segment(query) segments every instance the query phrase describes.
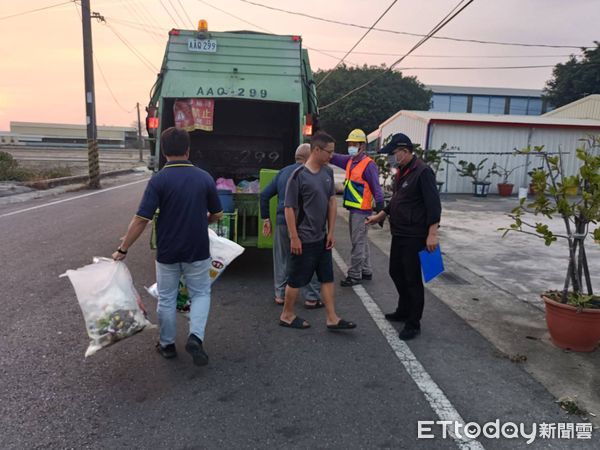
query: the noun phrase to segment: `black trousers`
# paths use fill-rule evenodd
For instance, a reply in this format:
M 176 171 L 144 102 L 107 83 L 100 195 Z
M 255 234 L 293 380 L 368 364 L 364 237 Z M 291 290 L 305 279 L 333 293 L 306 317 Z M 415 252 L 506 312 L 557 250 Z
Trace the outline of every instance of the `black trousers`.
M 419 328 L 424 306 L 424 289 L 421 272 L 421 266 L 418 252 L 424 249 L 426 240 L 425 238 L 416 238 L 392 236 L 389 266 L 389 273 L 395 285 L 399 296 L 398 300 L 397 313 L 408 318 L 405 324 Z

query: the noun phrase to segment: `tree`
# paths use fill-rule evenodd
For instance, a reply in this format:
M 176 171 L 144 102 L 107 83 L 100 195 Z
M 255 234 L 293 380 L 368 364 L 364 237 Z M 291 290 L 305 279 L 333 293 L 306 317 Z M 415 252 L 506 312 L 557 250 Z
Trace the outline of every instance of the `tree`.
M 360 68 L 349 67 L 342 65 L 335 69 L 321 85 L 317 87 L 317 92 L 320 106 L 326 105 L 336 100 L 352 89 L 359 86 L 375 77 L 379 77 L 376 81 L 330 107 L 320 112 L 320 127 L 329 133 L 336 139 L 338 151 L 345 147 L 345 140 L 349 132 L 355 128 L 362 128 L 367 134 L 376 129 L 384 121 L 401 109 L 422 110 L 429 110 L 431 92 L 414 77 L 403 77 L 400 72 L 388 71 L 385 66 L 364 66 Z M 316 71 L 315 80 L 318 85 L 320 80 L 331 71 Z
M 573 54 L 566 63 L 560 63 L 555 66 L 553 70 L 553 78 L 546 82 L 545 92 L 545 96 L 552 105 L 559 107 L 572 102 L 590 94 L 600 94 L 600 42 L 595 41 L 596 48 L 590 49 L 582 49 L 583 53 L 583 57 L 579 62 Z

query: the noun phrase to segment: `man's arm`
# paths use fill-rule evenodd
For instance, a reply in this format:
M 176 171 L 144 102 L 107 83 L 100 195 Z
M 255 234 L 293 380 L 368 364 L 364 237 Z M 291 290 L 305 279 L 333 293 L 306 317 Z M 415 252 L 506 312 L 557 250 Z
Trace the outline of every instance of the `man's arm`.
M 208 221 L 209 223 L 213 223 L 217 222 L 222 218 L 224 214 L 223 211 L 219 211 L 221 212 L 213 213 L 209 213 L 208 216 Z
M 351 156 L 349 155 L 343 155 L 341 154 L 333 153 L 330 162 L 332 164 L 343 169 L 346 169 L 347 163 L 351 158 Z
M 335 196 L 331 196 L 328 203 L 327 220 L 328 225 L 327 240 L 326 249 L 331 249 L 335 244 L 334 234 L 336 217 L 337 215 L 337 204 Z
M 301 255 L 302 253 L 302 244 L 297 232 L 296 223 L 295 209 L 291 207 L 285 207 L 284 212 L 285 217 L 289 235 L 290 239 L 291 251 L 292 254 Z
M 263 223 L 262 233 L 266 237 L 270 236 L 272 232 L 272 228 L 270 220 L 270 207 L 269 203 L 271 198 L 277 194 L 277 188 L 280 171 L 271 181 L 260 193 L 260 212 Z
M 375 212 L 378 212 L 382 210 L 384 205 L 384 195 L 381 186 L 379 182 L 379 172 L 376 163 L 373 161 L 368 164 L 363 175 L 363 179 L 367 182 L 372 193 L 375 201 Z
M 142 234 L 150 220 L 137 215 L 135 215 L 132 219 L 128 227 L 127 233 L 122 239 L 121 245 L 119 246 L 118 250 L 113 253 L 112 256 L 114 260 L 121 260 L 125 259 L 128 250 L 139 237 Z
M 435 175 L 431 169 L 425 169 L 421 175 L 419 181 L 426 211 L 426 219 L 428 227 L 428 233 L 426 241 L 426 247 L 429 252 L 433 251 L 439 244 L 438 230 L 441 217 L 441 204 L 439 194 L 436 184 Z

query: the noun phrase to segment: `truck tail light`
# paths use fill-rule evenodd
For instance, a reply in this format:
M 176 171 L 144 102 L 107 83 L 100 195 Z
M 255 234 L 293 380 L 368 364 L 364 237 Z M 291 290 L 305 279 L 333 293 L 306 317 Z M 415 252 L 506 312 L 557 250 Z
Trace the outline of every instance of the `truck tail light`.
M 155 105 L 150 105 L 146 107 L 147 114 L 146 121 L 146 128 L 149 136 L 154 137 L 159 126 L 159 119 L 157 116 L 158 109 Z
M 292 38 L 292 41 L 297 42 L 301 41 L 301 37 L 297 35 L 294 35 L 290 38 Z
M 303 131 L 302 132 L 303 136 L 311 136 L 313 131 L 313 124 L 312 115 L 310 114 L 306 114 L 305 117 L 305 123 L 303 127 Z
M 169 31 L 169 35 L 174 36 L 179 36 L 180 34 L 180 30 L 176 29 L 172 29 Z

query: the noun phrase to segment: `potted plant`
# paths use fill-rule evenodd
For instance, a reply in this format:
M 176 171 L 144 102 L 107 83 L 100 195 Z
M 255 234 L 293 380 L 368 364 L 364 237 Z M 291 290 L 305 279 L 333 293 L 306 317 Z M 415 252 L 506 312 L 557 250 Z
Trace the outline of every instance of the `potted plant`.
M 439 150 L 434 149 L 424 150 L 417 143 L 414 150 L 415 154 L 425 162 L 433 171 L 436 177 L 436 183 L 438 188 L 438 192 L 440 192 L 444 182 L 437 180 L 437 174 L 445 169 L 441 166 L 447 145 L 446 143 L 443 143 Z
M 594 294 L 585 247 L 586 238 L 590 236 L 596 244 L 600 244 L 600 161 L 600 138 L 592 138 L 584 141 L 584 145 L 576 150 L 576 157 L 581 163 L 577 176 L 568 177 L 564 174 L 560 154 L 553 156 L 544 151 L 543 146 L 525 149 L 519 152 L 524 154 L 532 152 L 542 158 L 544 166 L 533 171 L 532 181 L 538 196 L 532 203 L 525 205 L 526 199 L 522 199 L 519 206 L 509 215 L 514 221 L 508 228 L 502 228 L 505 237 L 509 232 L 519 232 L 537 237 L 549 246 L 560 239 L 567 244 L 568 262 L 563 289 L 559 291 L 549 291 L 542 294 L 546 309 L 546 319 L 552 342 L 559 347 L 579 351 L 593 351 L 600 342 L 600 296 Z M 564 224 L 564 233 L 560 234 L 550 230 L 547 224 L 526 220 L 527 213 L 537 216 L 559 217 Z M 580 198 L 574 198 L 568 194 L 574 180 L 578 180 L 576 187 L 582 192 Z
M 485 158 L 477 164 L 461 160 L 456 164 L 449 160 L 445 161 L 454 166 L 461 177 L 467 177 L 472 179 L 473 189 L 473 195 L 476 197 L 488 197 L 490 182 L 488 181 L 492 173 L 491 169 L 485 170 L 485 164 L 488 158 Z
M 525 164 L 519 165 L 512 168 L 508 170 L 508 163 L 506 167 L 504 167 L 496 163 L 494 163 L 491 170 L 493 174 L 498 176 L 502 178 L 501 182 L 497 184 L 498 194 L 505 197 L 512 195 L 514 185 L 508 182 L 509 177 L 513 172 L 519 168 L 527 166 Z

